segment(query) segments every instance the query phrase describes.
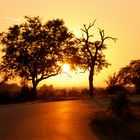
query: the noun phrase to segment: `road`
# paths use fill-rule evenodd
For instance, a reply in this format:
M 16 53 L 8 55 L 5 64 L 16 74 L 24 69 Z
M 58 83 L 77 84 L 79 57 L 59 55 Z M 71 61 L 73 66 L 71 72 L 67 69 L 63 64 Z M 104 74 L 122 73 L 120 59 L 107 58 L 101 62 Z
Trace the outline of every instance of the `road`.
M 9 105 L 0 106 L 0 140 L 97 140 L 97 139 L 96 135 L 92 132 L 89 126 L 90 119 L 92 115 L 93 112 L 97 110 L 102 109 L 103 106 L 92 100 L 75 100 L 71 101 L 60 101 L 54 102 L 34 103 L 28 103 Z

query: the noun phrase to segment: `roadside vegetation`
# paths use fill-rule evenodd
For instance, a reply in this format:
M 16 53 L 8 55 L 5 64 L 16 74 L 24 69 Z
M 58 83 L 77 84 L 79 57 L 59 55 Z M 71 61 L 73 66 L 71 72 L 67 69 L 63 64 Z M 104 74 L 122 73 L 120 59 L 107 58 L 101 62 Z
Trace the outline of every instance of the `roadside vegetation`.
M 108 104 L 105 109 L 97 112 L 94 112 L 91 119 L 90 124 L 92 131 L 102 140 L 106 140 L 110 139 L 117 140 L 139 140 L 140 138 L 140 102 L 139 97 L 140 93 L 139 91 L 140 85 L 139 87 L 140 81 L 140 60 L 135 60 L 130 62 L 130 64 L 122 68 L 117 72 L 107 78 L 109 79 L 106 80 L 107 86 L 106 91 L 107 95 L 113 95 L 110 99 L 109 103 Z
M 94 134 L 96 134 L 99 139 L 104 140 L 109 140 L 107 139 L 114 140 L 139 140 L 140 138 L 140 101 L 135 101 L 135 99 L 132 99 L 132 97 L 130 101 L 126 95 L 124 95 L 121 94 L 111 98 L 110 102 L 107 106 L 106 109 L 96 112 L 93 113 L 89 124 Z M 135 98 L 137 98 L 136 95 Z

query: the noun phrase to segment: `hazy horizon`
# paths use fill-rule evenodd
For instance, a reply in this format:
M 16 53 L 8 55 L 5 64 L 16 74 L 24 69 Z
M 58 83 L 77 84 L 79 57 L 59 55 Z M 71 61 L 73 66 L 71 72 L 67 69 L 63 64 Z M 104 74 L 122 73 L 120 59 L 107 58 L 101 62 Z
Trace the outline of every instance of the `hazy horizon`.
M 0 31 L 6 31 L 8 27 L 17 24 L 24 22 L 24 17 L 29 15 L 34 16 L 39 16 L 45 21 L 58 18 L 63 19 L 70 31 L 72 31 L 78 38 L 81 34 L 81 29 L 84 24 L 88 24 L 96 19 L 97 19 L 96 26 L 101 28 L 105 30 L 106 35 L 118 38 L 117 42 L 115 43 L 112 41 L 106 41 L 108 48 L 105 52 L 108 62 L 112 64 L 108 69 L 103 69 L 99 74 L 95 76 L 94 81 L 94 86 L 101 87 L 106 86 L 105 80 L 111 73 L 118 71 L 122 67 L 128 64 L 131 60 L 140 59 L 139 51 L 140 52 L 139 32 L 140 32 L 139 24 L 140 26 L 140 16 L 139 12 L 140 0 L 123 0 L 125 1 L 117 0 L 119 1 L 111 0 L 108 1 L 104 0 L 100 1 L 94 0 L 76 0 L 78 1 L 70 0 L 72 1 L 59 0 L 59 2 L 55 0 L 50 1 L 48 0 L 16 0 L 10 1 L 6 0 L 4 1 L 0 0 L 1 3 L 0 8 Z M 88 73 L 86 72 L 85 74 L 81 73 L 72 73 L 73 76 L 71 78 L 64 74 L 59 75 L 55 77 L 50 78 L 40 83 L 45 83 L 48 85 L 53 84 L 55 87 L 68 86 L 68 87 L 74 84 L 76 87 L 80 86 L 84 86 L 88 87 Z

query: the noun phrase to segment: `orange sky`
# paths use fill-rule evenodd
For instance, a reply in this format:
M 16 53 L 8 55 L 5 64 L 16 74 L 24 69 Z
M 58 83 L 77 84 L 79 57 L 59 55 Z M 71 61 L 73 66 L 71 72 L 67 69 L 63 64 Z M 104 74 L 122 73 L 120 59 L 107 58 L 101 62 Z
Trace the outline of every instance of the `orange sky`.
M 44 19 L 44 20 L 58 18 L 64 19 L 65 23 L 69 27 L 70 31 L 72 31 L 77 35 L 81 34 L 80 28 L 81 30 L 83 24 L 87 24 L 93 21 L 96 17 L 97 19 L 96 25 L 104 29 L 107 35 L 118 38 L 117 44 L 111 41 L 106 42 L 108 45 L 108 49 L 105 53 L 108 60 L 112 65 L 108 69 L 104 69 L 99 75 L 95 77 L 95 86 L 104 86 L 106 85 L 104 81 L 108 76 L 110 74 L 114 72 L 120 70 L 118 69 L 127 64 L 132 60 L 140 58 L 140 34 L 139 36 L 140 30 L 140 0 L 58 0 L 0 0 L 0 31 L 6 31 L 6 29 L 14 24 L 20 24 L 23 20 L 24 15 L 32 15 L 30 16 L 38 15 Z M 57 87 L 61 87 L 66 86 L 68 87 L 73 86 L 88 86 L 88 77 L 87 73 L 83 74 L 79 73 L 76 74 L 72 73 L 71 72 L 72 78 L 70 78 L 64 74 L 51 78 L 41 83 L 52 84 Z

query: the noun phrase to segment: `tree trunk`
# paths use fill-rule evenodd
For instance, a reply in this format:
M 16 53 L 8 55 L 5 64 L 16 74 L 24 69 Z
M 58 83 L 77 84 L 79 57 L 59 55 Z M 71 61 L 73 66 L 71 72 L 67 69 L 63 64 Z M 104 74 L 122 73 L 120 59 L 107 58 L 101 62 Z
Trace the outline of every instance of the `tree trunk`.
M 136 94 L 140 94 L 140 84 L 138 83 L 136 84 L 135 85 L 135 90 Z
M 89 94 L 92 98 L 93 94 L 93 82 L 94 70 L 95 69 L 91 68 L 89 74 Z
M 33 79 L 32 84 L 33 85 L 31 93 L 32 97 L 30 98 L 35 99 L 37 96 L 37 84 Z

